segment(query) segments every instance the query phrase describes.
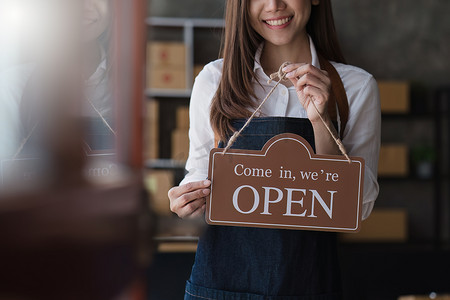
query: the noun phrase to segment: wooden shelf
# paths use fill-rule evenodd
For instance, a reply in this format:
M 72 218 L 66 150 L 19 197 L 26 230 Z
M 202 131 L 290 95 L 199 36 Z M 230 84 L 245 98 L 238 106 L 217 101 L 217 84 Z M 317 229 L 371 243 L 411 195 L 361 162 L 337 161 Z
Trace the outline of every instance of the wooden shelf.
M 182 90 L 172 89 L 158 89 L 150 88 L 145 90 L 145 93 L 146 97 L 153 98 L 153 97 L 160 98 L 190 98 L 192 91 L 191 89 Z
M 182 27 L 215 28 L 223 28 L 225 24 L 223 19 L 218 19 L 196 18 L 177 18 L 155 17 L 146 18 L 146 24 L 151 26 L 168 27 Z
M 198 236 L 162 236 L 158 237 L 155 237 L 154 240 L 157 244 L 157 251 L 160 253 L 171 253 L 192 252 L 196 252 L 197 248 L 198 240 Z
M 145 166 L 146 168 L 155 169 L 184 169 L 185 167 L 186 162 L 184 161 L 175 160 L 171 159 L 152 159 L 146 161 Z

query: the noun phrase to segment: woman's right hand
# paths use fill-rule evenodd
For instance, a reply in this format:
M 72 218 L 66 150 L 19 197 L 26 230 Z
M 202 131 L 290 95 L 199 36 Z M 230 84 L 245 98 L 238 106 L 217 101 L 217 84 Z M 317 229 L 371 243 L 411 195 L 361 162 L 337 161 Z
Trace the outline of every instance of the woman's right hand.
M 169 190 L 168 195 L 170 202 L 170 207 L 171 211 L 177 214 L 181 218 L 194 218 L 202 216 L 205 211 L 206 200 L 206 196 L 210 195 L 210 187 L 211 183 L 208 179 L 203 181 L 192 182 L 179 186 L 173 187 Z

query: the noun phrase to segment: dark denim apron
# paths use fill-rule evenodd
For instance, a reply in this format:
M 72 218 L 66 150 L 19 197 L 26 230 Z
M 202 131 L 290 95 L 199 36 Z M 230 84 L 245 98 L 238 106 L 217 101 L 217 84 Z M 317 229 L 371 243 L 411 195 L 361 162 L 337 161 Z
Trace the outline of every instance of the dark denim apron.
M 272 300 L 285 300 L 302 299 L 321 300 L 342 299 L 340 273 L 337 256 L 336 234 L 326 232 L 238 227 L 212 225 L 207 227 L 206 231 L 200 238 L 192 272 L 186 286 L 185 300 L 197 299 Z M 278 117 L 255 118 L 238 138 L 231 148 L 259 150 L 272 137 L 281 133 L 292 133 L 300 135 L 308 141 L 315 150 L 313 127 L 308 119 Z M 237 120 L 233 122 L 234 128 L 240 129 L 246 120 Z
M 92 151 L 102 151 L 111 153 L 115 152 L 115 136 L 106 125 L 105 125 L 100 117 L 87 117 L 84 119 L 85 133 L 85 141 Z M 111 125 L 109 126 L 115 126 L 111 119 L 105 117 L 106 121 Z

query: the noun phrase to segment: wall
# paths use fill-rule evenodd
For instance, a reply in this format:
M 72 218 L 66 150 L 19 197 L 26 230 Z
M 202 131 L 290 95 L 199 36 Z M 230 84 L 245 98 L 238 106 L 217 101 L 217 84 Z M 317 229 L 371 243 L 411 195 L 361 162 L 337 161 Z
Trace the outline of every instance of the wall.
M 351 0 L 332 0 L 338 34 L 345 54 L 349 63 L 359 66 L 374 74 L 376 78 L 391 79 L 407 79 L 433 86 L 449 83 L 450 77 L 450 19 L 448 15 L 450 8 L 450 1 L 442 0 L 391 0 L 387 1 Z M 225 0 L 152 0 L 149 9 L 153 16 L 187 17 L 208 17 L 219 18 L 223 16 Z
M 379 78 L 390 79 L 408 79 L 434 85 L 449 83 L 450 77 L 450 20 L 447 15 L 450 10 L 450 2 L 443 0 L 396 0 L 384 1 L 352 0 L 340 0 L 333 2 L 335 16 L 339 37 L 349 62 L 367 69 Z

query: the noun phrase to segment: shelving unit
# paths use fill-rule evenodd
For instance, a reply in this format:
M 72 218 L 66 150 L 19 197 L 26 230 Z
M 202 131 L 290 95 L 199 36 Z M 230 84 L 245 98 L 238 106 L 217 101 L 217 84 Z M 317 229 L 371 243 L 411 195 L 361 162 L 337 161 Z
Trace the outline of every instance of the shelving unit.
M 171 159 L 150 159 L 152 160 L 147 160 L 145 167 L 147 168 L 154 169 L 180 169 L 184 168 L 185 164 L 185 162 Z
M 435 165 L 436 171 L 436 182 L 435 186 L 436 202 L 434 209 L 434 213 L 437 219 L 435 225 L 434 231 L 437 238 L 437 246 L 443 248 L 450 248 L 450 178 L 449 174 L 450 170 L 450 160 L 448 156 L 450 152 L 450 85 L 437 90 L 434 96 L 435 97 L 434 108 L 436 112 L 435 125 L 436 155 L 438 159 Z
M 437 249 L 440 245 L 442 240 L 442 217 L 440 212 L 442 205 L 442 181 L 441 177 L 443 173 L 439 163 L 443 156 L 436 153 L 437 158 L 433 164 L 433 174 L 428 178 L 421 178 L 417 175 L 412 157 L 408 158 L 409 171 L 406 176 L 379 176 L 380 192 L 376 207 L 402 207 L 410 213 L 409 227 L 411 231 L 405 247 L 415 244 L 425 244 Z M 425 141 L 437 151 L 441 148 L 440 144 L 444 138 L 439 131 L 439 122 L 443 115 L 442 110 L 435 105 L 424 111 L 417 111 L 413 109 L 404 113 L 382 113 L 382 136 L 390 142 L 397 141 L 404 143 L 408 146 L 409 151 L 411 155 L 413 146 L 420 144 L 419 141 Z M 429 97 L 428 101 L 436 101 L 435 97 Z M 426 97 L 421 101 L 427 101 Z
M 146 24 L 155 28 L 161 27 L 172 28 L 178 28 L 183 31 L 183 41 L 186 47 L 185 55 L 186 57 L 186 69 L 185 78 L 188 89 L 184 90 L 166 89 L 147 89 L 146 92 L 147 97 L 178 98 L 186 98 L 190 97 L 193 82 L 194 64 L 194 48 L 195 28 L 224 28 L 224 20 L 221 19 L 177 18 L 150 17 L 146 19 Z
M 158 198 L 161 203 L 168 201 L 165 197 L 168 193 L 161 190 L 169 188 L 165 181 L 169 176 L 174 180 L 171 186 L 177 185 L 184 176 L 185 161 L 171 158 L 172 141 L 169 134 L 176 129 L 176 110 L 181 106 L 188 106 L 194 80 L 194 67 L 197 63 L 202 65 L 217 58 L 220 41 L 217 37 L 224 27 L 224 20 L 218 19 L 174 18 L 150 17 L 145 20 L 149 30 L 148 41 L 183 42 L 185 49 L 184 55 L 186 59 L 184 80 L 186 89 L 147 88 L 144 93 L 147 98 L 157 102 L 160 117 L 158 122 L 159 140 L 159 156 L 145 161 L 145 168 L 150 171 L 150 175 L 158 172 L 163 184 L 157 188 L 161 189 Z M 191 253 L 196 251 L 198 238 L 193 231 L 185 228 L 186 224 L 182 223 L 178 218 L 168 213 L 160 218 L 161 235 L 154 239 L 158 246 L 158 253 Z M 208 55 L 204 55 L 203 51 L 205 47 L 210 48 Z M 202 51 L 200 61 L 196 49 Z M 217 53 L 211 54 L 217 47 Z M 169 227 L 174 229 L 167 232 Z M 213 38 L 208 38 L 210 34 Z
M 155 33 L 149 35 L 149 40 L 158 39 L 157 34 L 158 30 L 162 30 L 166 29 L 175 30 L 181 34 L 181 39 L 185 46 L 185 52 L 186 62 L 185 73 L 186 89 L 174 89 L 146 88 L 145 93 L 146 97 L 157 100 L 162 108 L 171 115 L 174 113 L 174 109 L 180 105 L 188 105 L 194 79 L 194 74 L 196 38 L 196 30 L 205 29 L 210 29 L 212 34 L 217 34 L 212 31 L 218 30 L 222 30 L 224 26 L 224 19 L 181 18 L 150 17 L 146 19 L 146 24 L 151 28 L 150 33 Z M 146 166 L 150 168 L 169 169 L 184 169 L 184 162 L 177 160 L 171 160 L 165 154 L 170 152 L 170 143 L 167 139 L 167 133 L 165 130 L 170 131 L 171 124 L 166 120 L 159 122 L 160 128 L 160 133 L 166 133 L 160 139 L 160 144 L 162 148 L 160 151 L 160 157 L 146 162 Z M 218 53 L 215 53 L 216 56 L 207 58 L 208 62 L 217 58 Z M 165 37 L 163 39 L 171 41 L 173 37 Z M 214 41 L 209 42 L 214 43 Z

